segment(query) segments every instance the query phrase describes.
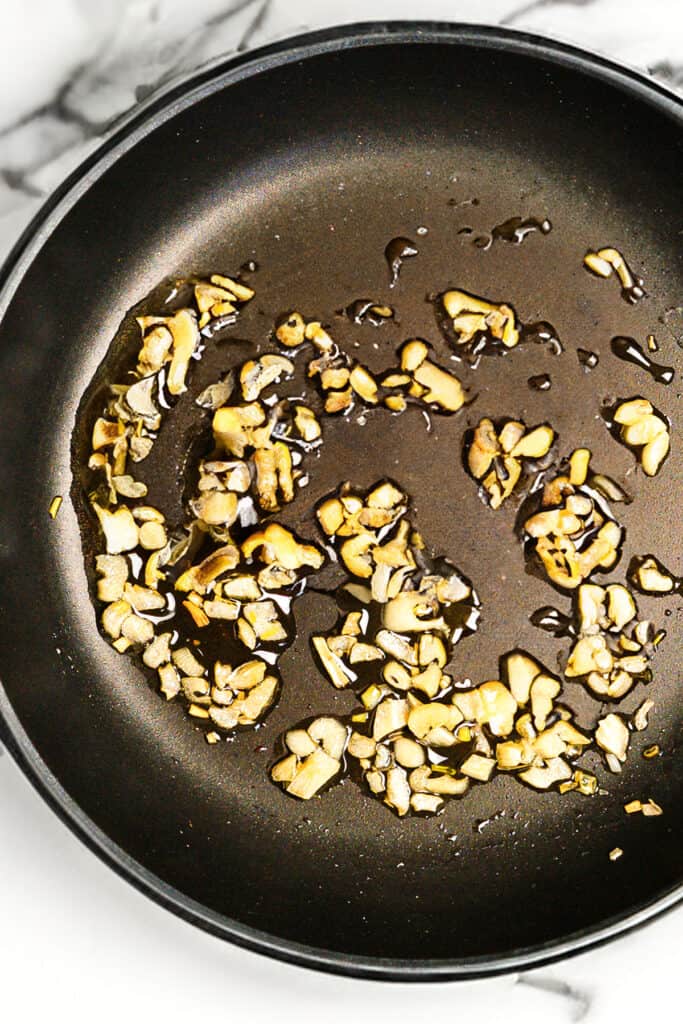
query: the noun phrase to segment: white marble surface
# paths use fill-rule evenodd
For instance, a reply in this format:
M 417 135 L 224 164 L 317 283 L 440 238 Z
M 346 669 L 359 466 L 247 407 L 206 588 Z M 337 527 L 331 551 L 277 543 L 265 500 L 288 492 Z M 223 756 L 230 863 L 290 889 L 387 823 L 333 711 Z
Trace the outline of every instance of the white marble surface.
M 323 1019 L 326 1023 L 381 1016 L 405 1022 L 428 1015 L 443 1020 L 472 1015 L 508 1024 L 586 1020 L 591 1024 L 622 1024 L 678 1014 L 678 950 L 683 932 L 683 907 L 605 947 L 548 968 L 489 981 L 425 986 L 393 986 L 317 975 L 226 946 L 170 916 L 119 879 L 74 839 L 37 797 L 8 757 L 0 757 L 0 1004 L 4 1018 L 36 1020 L 48 1013 L 55 1019 L 117 1021 L 127 1014 L 138 1020 L 151 1013 L 170 1024 L 200 1014 L 203 1020 L 249 1014 L 249 1021 Z M 32 0 L 32 4 L 4 4 L 0 59 L 0 258 L 4 256 L 41 201 L 98 142 L 112 120 L 155 87 L 220 55 L 267 42 L 302 29 L 360 20 L 421 18 L 502 23 L 566 39 L 653 72 L 683 89 L 683 8 L 678 0 L 536 0 L 421 0 L 252 0 L 59 0 Z

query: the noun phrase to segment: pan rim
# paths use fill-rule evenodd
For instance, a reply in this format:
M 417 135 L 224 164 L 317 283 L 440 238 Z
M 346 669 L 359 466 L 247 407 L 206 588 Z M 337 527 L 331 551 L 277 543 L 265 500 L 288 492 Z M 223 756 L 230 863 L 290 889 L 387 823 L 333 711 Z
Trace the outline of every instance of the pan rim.
M 374 22 L 348 25 L 294 36 L 263 48 L 217 61 L 174 83 L 119 120 L 102 142 L 45 202 L 24 231 L 0 269 L 0 314 L 2 318 L 26 271 L 59 223 L 85 192 L 125 152 L 161 124 L 204 97 L 266 70 L 327 53 L 374 45 L 451 43 L 540 57 L 611 84 L 667 112 L 683 127 L 683 101 L 671 90 L 638 71 L 566 43 L 506 28 L 434 22 Z M 562 939 L 525 948 L 504 955 L 457 959 L 420 960 L 372 957 L 332 952 L 281 938 L 209 910 L 171 886 L 136 861 L 94 824 L 56 780 L 21 726 L 0 680 L 0 739 L 35 789 L 62 821 L 96 855 L 140 891 L 182 919 L 234 944 L 287 962 L 333 973 L 378 980 L 419 981 L 480 978 L 541 966 L 607 942 L 668 911 L 683 899 L 683 882 L 641 906 L 631 907 L 594 927 L 574 932 Z

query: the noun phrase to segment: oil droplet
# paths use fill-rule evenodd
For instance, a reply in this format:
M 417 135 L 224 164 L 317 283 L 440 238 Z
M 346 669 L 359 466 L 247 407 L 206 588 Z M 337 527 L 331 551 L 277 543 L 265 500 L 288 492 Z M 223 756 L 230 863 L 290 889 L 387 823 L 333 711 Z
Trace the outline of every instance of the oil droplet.
M 549 321 L 538 321 L 523 325 L 522 330 L 522 341 L 548 345 L 554 355 L 559 355 L 563 353 L 564 347 L 559 338 L 558 333 L 554 326 Z
M 491 233 L 493 240 L 500 239 L 515 244 L 521 244 L 529 234 L 538 232 L 546 236 L 552 229 L 552 224 L 546 217 L 542 220 L 534 217 L 523 218 L 516 216 L 494 227 Z
M 573 631 L 573 626 L 571 617 L 562 613 L 557 609 L 551 606 L 543 606 L 535 611 L 529 616 L 529 620 L 534 626 L 552 634 L 554 637 L 562 637 L 572 635 Z
M 599 362 L 599 357 L 597 353 L 581 348 L 577 348 L 577 356 L 580 363 L 586 372 L 588 372 L 596 367 Z
M 639 366 L 647 371 L 656 382 L 668 385 L 672 382 L 675 372 L 673 367 L 660 364 L 653 361 L 633 338 L 622 336 L 616 336 L 611 339 L 611 349 L 614 355 L 623 360 Z
M 354 324 L 361 325 L 366 322 L 375 327 L 378 327 L 394 317 L 396 311 L 391 307 L 378 303 L 371 299 L 362 298 L 358 299 L 351 303 L 343 310 L 343 314 L 347 316 Z
M 142 557 L 136 552 L 130 552 L 127 557 L 130 565 L 131 571 L 134 577 L 138 578 L 143 568 L 144 563 Z
M 417 227 L 416 232 L 419 236 L 424 236 L 428 234 L 428 230 L 430 230 L 425 226 L 421 226 Z
M 552 227 L 551 223 L 547 218 L 542 220 L 534 217 L 523 218 L 519 216 L 515 216 L 495 226 L 489 233 L 476 236 L 472 241 L 475 246 L 485 251 L 489 249 L 496 240 L 502 240 L 519 246 L 528 235 L 537 232 L 545 235 L 551 231 Z
M 402 266 L 405 259 L 414 257 L 418 255 L 419 251 L 413 242 L 409 239 L 400 236 L 390 240 L 385 249 L 385 256 L 390 272 L 390 287 L 394 287 L 397 283 Z
M 552 381 L 550 375 L 546 373 L 530 376 L 527 382 L 531 389 L 541 391 L 546 391 L 550 389 L 552 385 Z
M 633 283 L 629 285 L 622 286 L 621 291 L 622 298 L 629 304 L 634 305 L 638 303 L 647 294 L 644 288 L 644 280 L 631 272 Z

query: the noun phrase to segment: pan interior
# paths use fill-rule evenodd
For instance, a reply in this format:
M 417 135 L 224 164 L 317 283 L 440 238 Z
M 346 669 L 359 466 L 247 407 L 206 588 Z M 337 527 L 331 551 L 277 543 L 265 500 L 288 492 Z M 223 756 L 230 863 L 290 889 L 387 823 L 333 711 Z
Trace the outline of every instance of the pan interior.
M 680 884 L 681 802 L 677 661 L 681 632 L 681 603 L 639 599 L 640 611 L 668 629 L 648 692 L 640 685 L 619 708 L 630 712 L 647 694 L 657 702 L 647 738 L 637 737 L 622 776 L 600 773 L 605 792 L 595 797 L 538 795 L 503 777 L 449 806 L 441 818 L 399 821 L 349 782 L 305 805 L 285 798 L 265 777 L 274 739 L 291 723 L 313 714 L 350 710 L 350 697 L 333 692 L 313 667 L 306 636 L 334 623 L 334 603 L 310 595 L 297 604 L 298 639 L 283 659 L 284 694 L 263 728 L 211 749 L 180 708 L 162 703 L 128 659 L 117 656 L 98 636 L 88 594 L 76 512 L 68 500 L 53 524 L 46 515 L 51 497 L 70 492 L 69 448 L 78 403 L 127 311 L 164 279 L 216 270 L 229 273 L 251 258 L 257 260 L 256 298 L 241 317 L 236 338 L 267 348 L 274 317 L 288 308 L 327 318 L 355 298 L 370 296 L 397 306 L 401 322 L 375 329 L 332 318 L 334 335 L 376 371 L 391 364 L 400 341 L 425 336 L 445 364 L 449 355 L 425 296 L 451 286 L 512 303 L 523 321 L 549 320 L 566 346 L 562 357 L 534 344 L 461 373 L 478 399 L 459 416 L 426 421 L 418 411 L 333 423 L 292 513 L 302 531 L 311 530 L 310 507 L 345 478 L 364 488 L 387 474 L 408 489 L 424 539 L 473 580 L 483 602 L 481 630 L 457 648 L 456 669 L 476 681 L 497 677 L 497 656 L 516 645 L 532 650 L 552 669 L 564 645 L 533 628 L 527 616 L 540 605 L 569 603 L 524 570 L 511 507 L 493 515 L 483 507 L 460 461 L 462 433 L 485 414 L 554 424 L 564 454 L 580 443 L 594 450 L 596 467 L 623 483 L 636 500 L 617 514 L 627 531 L 623 560 L 605 579 L 621 579 L 632 554 L 653 552 L 680 570 L 681 447 L 677 443 L 659 478 L 651 482 L 635 471 L 632 454 L 611 440 L 597 411 L 604 400 L 643 394 L 672 419 L 676 438 L 683 359 L 675 341 L 683 281 L 680 223 L 681 129 L 671 118 L 616 87 L 533 53 L 522 56 L 491 48 L 421 42 L 370 46 L 310 57 L 211 92 L 145 135 L 93 183 L 47 241 L 21 282 L 0 328 L 2 435 L 0 475 L 7 490 L 1 513 L 3 686 L 27 735 L 72 799 L 130 857 L 206 910 L 282 939 L 357 958 L 470 962 L 555 943 L 644 906 Z M 586 249 L 616 245 L 643 275 L 650 298 L 633 308 L 622 302 L 615 282 L 592 279 L 581 266 Z M 611 336 L 657 334 L 662 361 L 677 365 L 678 378 L 668 389 L 609 353 Z M 480 234 L 516 214 L 551 218 L 551 234 L 479 250 L 461 228 Z M 177 503 L 182 485 L 183 426 L 169 419 L 166 472 L 156 482 L 164 501 Z M 383 248 L 397 234 L 413 238 L 420 249 L 391 292 Z M 626 819 L 624 801 L 652 796 L 666 811 L 660 819 Z M 249 346 L 226 343 L 206 360 L 207 374 L 243 358 Z M 579 724 L 592 725 L 601 708 L 573 688 L 569 702 L 580 709 Z M 598 353 L 599 365 L 587 374 L 576 356 L 578 346 Z M 654 763 L 641 759 L 640 748 L 656 741 L 667 753 Z M 550 392 L 530 390 L 527 379 L 549 372 Z M 625 853 L 615 864 L 607 856 L 616 845 Z

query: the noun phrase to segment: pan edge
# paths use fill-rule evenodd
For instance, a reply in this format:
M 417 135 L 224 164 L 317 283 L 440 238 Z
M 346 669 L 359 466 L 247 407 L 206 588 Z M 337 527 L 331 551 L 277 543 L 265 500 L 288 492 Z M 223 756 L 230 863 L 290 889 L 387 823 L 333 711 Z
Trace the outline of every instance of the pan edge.
M 566 44 L 504 29 L 452 24 L 395 22 L 355 25 L 294 37 L 257 51 L 220 62 L 175 84 L 120 121 L 107 139 L 51 196 L 24 232 L 0 270 L 0 317 L 4 312 L 25 271 L 62 218 L 94 181 L 139 138 L 202 97 L 269 68 L 319 55 L 368 45 L 454 43 L 532 54 L 609 81 L 671 113 L 683 124 L 683 102 L 667 89 L 639 73 Z M 250 949 L 294 964 L 358 977 L 407 981 L 470 979 L 539 966 L 608 941 L 671 909 L 683 896 L 683 883 L 646 905 L 609 920 L 602 927 L 574 933 L 562 941 L 526 948 L 504 957 L 419 962 L 337 954 L 283 940 L 212 913 L 169 886 L 130 857 L 93 824 L 51 774 L 21 726 L 0 683 L 0 738 L 31 783 L 64 823 L 106 863 L 138 889 L 185 920 L 213 934 Z

